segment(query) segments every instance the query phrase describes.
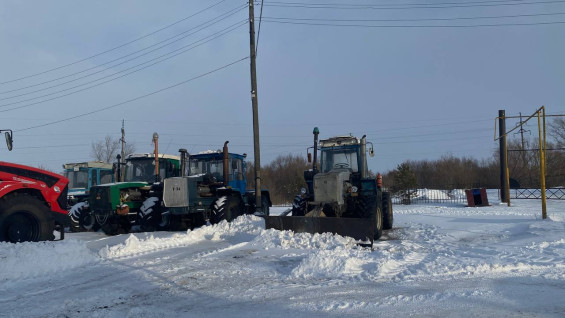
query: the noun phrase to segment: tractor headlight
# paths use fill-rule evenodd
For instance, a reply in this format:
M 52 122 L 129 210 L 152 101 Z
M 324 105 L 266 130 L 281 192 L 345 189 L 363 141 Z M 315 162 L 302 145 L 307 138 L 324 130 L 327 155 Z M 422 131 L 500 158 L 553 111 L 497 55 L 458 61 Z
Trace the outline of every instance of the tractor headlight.
M 353 186 L 350 188 L 352 193 L 357 193 L 358 189 L 356 186 Z

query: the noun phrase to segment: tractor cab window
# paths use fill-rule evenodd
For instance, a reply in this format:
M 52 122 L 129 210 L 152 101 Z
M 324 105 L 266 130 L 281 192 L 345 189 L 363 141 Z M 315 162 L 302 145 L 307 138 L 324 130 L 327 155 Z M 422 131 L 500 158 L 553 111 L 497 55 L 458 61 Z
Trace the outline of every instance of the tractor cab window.
M 102 170 L 100 172 L 100 183 L 102 184 L 111 183 L 113 179 L 113 173 L 112 171 Z
M 190 175 L 209 174 L 213 176 L 217 181 L 223 181 L 223 160 L 200 160 L 191 158 L 189 162 L 190 172 L 189 170 Z
M 356 148 L 339 148 L 335 149 L 326 149 L 322 150 L 321 157 L 321 168 L 322 172 L 328 172 L 335 169 L 348 169 L 352 172 L 359 172 L 358 161 L 358 153 Z
M 230 180 L 243 180 L 243 168 L 242 159 L 232 158 L 229 159 L 230 167 L 229 172 L 230 176 Z
M 143 159 L 131 160 L 126 163 L 125 172 L 125 176 L 124 180 L 127 182 L 135 181 L 150 182 L 155 182 L 155 161 L 151 158 Z
M 84 170 L 74 171 L 67 170 L 66 172 L 65 170 L 65 176 L 69 179 L 69 183 L 68 187 L 71 188 L 88 188 L 88 171 Z

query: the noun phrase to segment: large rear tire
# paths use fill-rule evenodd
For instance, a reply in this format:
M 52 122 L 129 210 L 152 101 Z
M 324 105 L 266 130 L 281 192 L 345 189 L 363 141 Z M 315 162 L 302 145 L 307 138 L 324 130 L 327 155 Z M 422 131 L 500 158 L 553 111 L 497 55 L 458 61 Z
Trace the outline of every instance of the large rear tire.
M 236 196 L 223 196 L 216 200 L 212 207 L 210 221 L 212 224 L 216 224 L 226 219 L 229 222 L 236 218 L 241 214 L 242 210 L 242 204 L 240 199 Z
M 393 225 L 393 218 L 392 201 L 389 192 L 383 192 L 382 195 L 382 199 L 383 221 L 383 229 L 386 230 L 392 229 Z
M 378 240 L 382 235 L 383 225 L 383 221 L 382 212 L 380 208 L 377 203 L 377 199 L 376 195 L 370 195 L 361 197 L 359 203 L 359 210 L 356 216 L 357 217 L 367 218 L 374 226 L 374 240 Z
M 155 197 L 148 197 L 143 203 L 138 214 L 138 220 L 141 230 L 145 232 L 150 232 L 161 229 L 160 225 L 161 221 L 160 205 L 159 198 Z
M 0 241 L 12 242 L 13 243 L 28 241 L 42 241 L 55 239 L 53 233 L 55 225 L 53 218 L 49 209 L 45 204 L 35 197 L 25 194 L 9 196 L 0 200 Z

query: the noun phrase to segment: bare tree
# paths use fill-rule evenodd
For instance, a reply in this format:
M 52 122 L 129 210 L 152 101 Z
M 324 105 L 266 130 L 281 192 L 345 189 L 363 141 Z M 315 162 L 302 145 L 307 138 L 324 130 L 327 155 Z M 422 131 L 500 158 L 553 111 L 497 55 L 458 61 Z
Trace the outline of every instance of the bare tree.
M 549 132 L 550 136 L 554 139 L 558 146 L 562 147 L 565 146 L 565 118 L 561 117 L 558 117 L 550 122 L 549 125 Z
M 92 142 L 91 155 L 95 160 L 104 162 L 109 163 L 113 162 L 120 146 L 119 140 L 113 139 L 111 136 L 107 135 L 104 139 L 96 142 Z

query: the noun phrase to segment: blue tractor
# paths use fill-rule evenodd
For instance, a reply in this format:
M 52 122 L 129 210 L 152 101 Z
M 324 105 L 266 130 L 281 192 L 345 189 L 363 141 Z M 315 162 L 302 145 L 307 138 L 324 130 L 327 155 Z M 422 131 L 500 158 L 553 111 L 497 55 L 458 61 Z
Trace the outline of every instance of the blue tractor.
M 318 233 L 323 233 L 327 232 L 351 237 L 358 240 L 372 242 L 381 237 L 383 230 L 391 229 L 393 224 L 393 214 L 390 194 L 382 189 L 380 181 L 370 176 L 367 164 L 367 152 L 372 157 L 374 153 L 372 143 L 366 141 L 366 136 L 359 138 L 352 136 L 338 136 L 318 141 L 319 131 L 317 127 L 313 130 L 314 138 L 314 158 L 312 168 L 304 172 L 305 181 L 307 185 L 295 199 L 292 208 L 284 212 L 279 216 L 266 216 L 265 220 L 267 229 L 290 230 L 295 232 Z M 321 155 L 320 165 L 318 166 L 317 159 L 318 149 Z M 371 144 L 369 149 L 366 144 Z
M 91 187 L 96 185 L 114 182 L 114 178 L 113 165 L 99 161 L 89 161 L 91 162 L 71 163 L 63 164 L 64 172 L 64 176 L 69 179 L 68 205 L 71 206 L 88 198 L 87 192 Z
M 256 210 L 255 191 L 247 189 L 245 154 L 244 155 L 229 153 L 226 140 L 222 151 L 210 151 L 189 156 L 185 149 L 180 149 L 181 157 L 181 177 L 166 178 L 163 182 L 153 186 L 152 195 L 145 201 L 138 215 L 138 221 L 143 231 L 160 230 L 179 230 L 197 227 L 207 223 L 215 224 L 225 220 L 230 221 L 244 214 L 253 214 Z M 261 210 L 263 215 L 269 215 L 269 208 L 272 204 L 268 190 L 261 190 Z

